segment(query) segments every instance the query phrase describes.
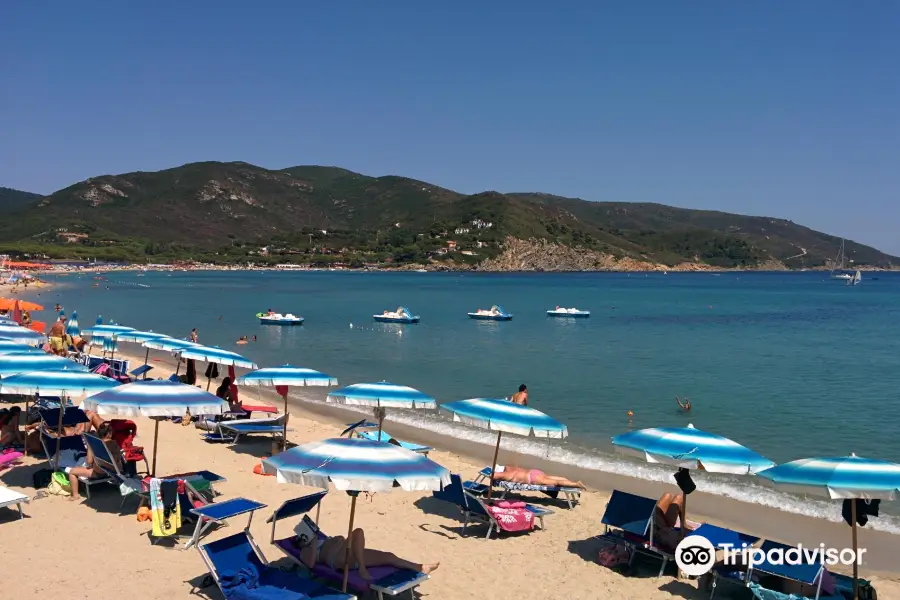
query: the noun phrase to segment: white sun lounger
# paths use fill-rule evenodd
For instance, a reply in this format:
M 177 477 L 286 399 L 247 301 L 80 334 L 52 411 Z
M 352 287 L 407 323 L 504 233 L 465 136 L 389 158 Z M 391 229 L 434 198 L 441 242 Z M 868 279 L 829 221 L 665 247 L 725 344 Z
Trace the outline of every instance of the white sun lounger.
M 24 519 L 24 515 L 22 505 L 29 502 L 29 497 L 6 487 L 0 486 L 0 507 L 9 507 L 16 506 L 18 509 L 20 519 Z
M 571 510 L 580 500 L 582 490 L 578 488 L 519 483 L 514 482 L 494 480 L 493 487 L 499 490 L 498 500 L 504 500 L 508 492 L 540 492 L 554 499 L 558 499 L 560 493 Z M 484 467 L 473 482 L 466 482 L 465 486 L 468 491 L 477 494 L 484 493 L 490 483 L 491 467 Z M 502 468 L 502 465 L 497 465 L 498 471 Z

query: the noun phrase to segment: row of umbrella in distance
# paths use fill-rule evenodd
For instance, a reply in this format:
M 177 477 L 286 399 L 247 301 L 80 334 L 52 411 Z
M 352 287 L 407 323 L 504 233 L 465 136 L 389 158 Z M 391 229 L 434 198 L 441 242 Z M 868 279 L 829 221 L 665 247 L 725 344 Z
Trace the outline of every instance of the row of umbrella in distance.
M 778 466 L 755 452 L 727 438 L 688 426 L 683 428 L 651 428 L 621 434 L 612 439 L 617 450 L 653 463 L 717 473 L 756 475 L 786 491 L 834 499 L 894 499 L 900 488 L 900 465 L 856 456 L 796 460 Z M 95 375 L 69 360 L 36 352 L 23 337 L 2 339 L 9 326 L 0 324 L 0 393 L 86 396 L 83 407 L 105 416 L 169 417 L 190 414 L 220 414 L 228 410 L 226 402 L 197 387 L 164 380 L 141 381 L 122 385 L 111 379 Z M 263 460 L 263 470 L 276 475 L 278 481 L 328 488 L 329 483 L 352 495 L 351 528 L 358 492 L 383 492 L 397 487 L 409 491 L 437 490 L 449 483 L 449 471 L 423 456 L 391 444 L 356 438 L 335 438 L 298 446 Z M 470 399 L 440 405 L 455 421 L 498 432 L 492 469 L 496 467 L 502 433 L 561 440 L 569 435 L 566 426 L 540 411 L 501 399 Z M 95 338 L 111 338 L 143 344 L 147 348 L 179 353 L 181 357 L 255 369 L 257 365 L 236 353 L 121 326 L 100 324 L 82 332 Z M 412 388 L 382 382 L 352 385 L 326 395 L 327 402 L 382 408 L 438 408 L 436 400 Z M 276 387 L 286 401 L 289 386 L 337 386 L 337 380 L 316 370 L 289 366 L 258 369 L 236 379 L 235 384 Z M 152 473 L 156 471 L 156 450 L 154 446 Z M 853 541 L 856 548 L 856 524 L 853 520 Z

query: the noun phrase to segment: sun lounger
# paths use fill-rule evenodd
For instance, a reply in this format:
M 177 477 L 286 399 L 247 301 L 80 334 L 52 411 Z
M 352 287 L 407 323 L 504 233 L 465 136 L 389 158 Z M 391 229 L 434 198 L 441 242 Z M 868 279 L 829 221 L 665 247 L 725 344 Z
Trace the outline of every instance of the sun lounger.
M 270 435 L 275 439 L 283 437 L 285 423 L 290 415 L 285 414 L 276 418 L 224 421 L 217 422 L 217 431 L 206 434 L 203 439 L 210 442 L 224 442 L 236 444 L 241 436 L 247 435 L 260 434 Z
M 605 531 L 600 537 L 615 543 L 621 543 L 631 550 L 629 565 L 633 561 L 635 554 L 640 553 L 662 561 L 658 576 L 662 576 L 669 561 L 674 561 L 673 549 L 663 548 L 654 538 L 654 517 L 658 501 L 618 490 L 614 490 L 609 500 L 601 522 L 605 527 Z
M 779 598 L 787 598 L 789 595 L 774 591 L 758 585 L 753 581 L 761 575 L 766 575 L 793 581 L 810 587 L 814 592 L 814 596 L 807 596 L 812 597 L 816 600 L 824 600 L 827 596 L 821 596 L 823 579 L 825 568 L 821 562 L 811 563 L 804 560 L 804 564 L 775 564 L 766 559 L 763 563 L 748 569 L 746 578 L 755 596 L 761 600 L 775 600 Z M 780 550 L 784 552 L 794 548 L 792 546 L 769 540 L 765 540 L 760 548 L 767 558 L 771 550 Z M 805 558 L 801 554 L 801 561 Z
M 350 571 L 348 578 L 348 588 L 361 595 L 370 591 L 374 592 L 379 600 L 383 600 L 385 596 L 393 597 L 409 590 L 410 598 L 415 598 L 415 588 L 430 578 L 427 574 L 415 571 L 388 566 L 377 566 L 367 569 L 374 580 L 369 581 L 362 579 L 356 569 Z M 300 549 L 293 536 L 279 540 L 276 539 L 276 528 L 278 521 L 305 514 L 318 505 L 327 492 L 323 491 L 287 501 L 280 506 L 267 521 L 272 523 L 271 543 L 299 566 L 308 569 L 299 558 Z M 338 571 L 323 563 L 317 563 L 311 572 L 314 577 L 334 582 L 338 585 L 342 584 L 343 572 Z M 328 539 L 325 535 L 319 532 L 320 539 Z
M 715 548 L 720 549 L 727 547 L 737 550 L 743 547 L 750 547 L 757 543 L 760 538 L 744 533 L 710 524 L 703 524 L 693 530 L 691 535 L 699 535 L 710 541 Z M 710 599 L 712 599 L 720 582 L 728 582 L 746 586 L 746 568 L 733 565 L 715 564 L 711 573 L 711 584 Z
M 49 432 L 56 432 L 59 421 L 59 408 L 40 410 L 42 421 L 39 429 L 41 444 L 51 469 L 63 471 L 66 465 L 64 461 L 70 461 L 76 458 L 87 458 L 87 448 L 81 435 L 77 435 L 57 437 Z M 65 427 L 89 421 L 82 410 L 74 407 L 66 407 L 63 416 L 63 426 Z M 85 487 L 87 497 L 90 499 L 92 486 L 103 483 L 114 483 L 114 478 L 104 475 L 89 478 L 83 477 L 77 478 Z M 59 442 L 59 461 L 56 456 L 57 442 Z
M 420 454 L 427 456 L 429 452 L 433 450 L 432 447 L 399 440 L 384 430 L 382 428 L 380 438 L 376 423 L 367 423 L 355 427 L 350 434 L 358 437 L 372 441 L 380 441 L 386 443 L 391 443 Z
M 0 508 L 16 506 L 18 509 L 20 519 L 24 519 L 24 515 L 22 505 L 29 502 L 29 497 L 25 495 L 0 485 Z
M 189 510 L 196 518 L 194 533 L 183 549 L 187 549 L 197 544 L 204 533 L 212 526 L 223 524 L 226 519 L 249 513 L 251 521 L 253 512 L 267 505 L 241 497 L 239 497 Z
M 451 474 L 451 484 L 440 491 L 433 492 L 433 497 L 455 504 L 462 512 L 464 519 L 463 529 L 462 533 L 465 534 L 469 521 L 488 525 L 488 530 L 485 539 L 489 539 L 495 528 L 499 532 L 501 528 L 495 517 L 489 513 L 484 500 L 466 491 L 463 486 L 462 480 L 458 474 Z M 530 512 L 539 524 L 541 529 L 545 529 L 543 517 L 554 513 L 553 511 L 542 507 L 526 504 L 524 508 Z
M 509 492 L 540 492 L 555 500 L 562 494 L 569 508 L 573 508 L 580 500 L 582 490 L 578 488 L 520 483 L 494 480 L 493 485 L 494 489 L 499 490 L 498 499 L 504 499 Z M 464 483 L 465 488 L 470 492 L 477 495 L 485 493 L 490 482 L 491 467 L 484 467 L 474 481 Z M 499 470 L 503 465 L 498 465 Z
M 241 531 L 225 538 L 197 546 L 213 580 L 219 588 L 226 600 L 230 600 L 243 593 L 243 597 L 253 597 L 254 593 L 266 598 L 282 598 L 289 600 L 308 598 L 319 600 L 356 600 L 356 596 L 338 591 L 319 583 L 269 565 L 264 555 L 248 531 L 254 510 L 249 511 L 248 525 Z

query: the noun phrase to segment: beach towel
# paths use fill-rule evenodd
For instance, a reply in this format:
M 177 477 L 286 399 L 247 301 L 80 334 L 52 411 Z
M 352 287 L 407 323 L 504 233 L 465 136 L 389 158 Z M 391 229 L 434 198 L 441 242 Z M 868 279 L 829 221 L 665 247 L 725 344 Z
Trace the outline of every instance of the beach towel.
M 15 450 L 5 449 L 0 456 L 0 470 L 7 468 L 18 462 L 24 455 L 23 453 Z
M 174 536 L 181 526 L 181 509 L 178 496 L 179 488 L 179 481 L 161 480 L 153 477 L 150 481 L 150 496 L 152 515 L 152 535 L 156 537 Z
M 509 532 L 529 531 L 533 529 L 534 525 L 534 516 L 531 512 L 524 508 L 524 503 L 515 503 L 502 502 L 492 505 L 487 505 L 487 509 L 497 522 L 500 529 Z
M 219 375 L 217 363 L 209 363 L 204 374 L 206 378 L 211 379 L 218 379 Z
M 258 568 L 255 564 L 251 563 L 238 571 L 222 573 L 219 579 L 220 586 L 225 597 L 229 600 L 283 600 L 288 597 L 300 600 L 310 597 L 304 594 L 294 591 L 290 591 L 290 596 L 286 596 L 285 592 L 291 589 L 289 579 L 295 579 L 297 575 L 276 570 L 269 570 L 266 574 L 265 582 L 262 581 Z

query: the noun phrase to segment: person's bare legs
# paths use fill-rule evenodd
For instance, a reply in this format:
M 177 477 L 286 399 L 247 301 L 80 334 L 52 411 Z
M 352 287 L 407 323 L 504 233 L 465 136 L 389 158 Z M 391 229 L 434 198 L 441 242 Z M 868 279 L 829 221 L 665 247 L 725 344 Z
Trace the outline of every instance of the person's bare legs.
M 371 581 L 372 577 L 368 571 L 367 567 L 384 566 L 390 566 L 422 572 L 427 574 L 438 568 L 439 563 L 426 564 L 414 563 L 398 557 L 393 553 L 369 549 L 365 548 L 365 535 L 363 529 L 355 529 L 351 534 L 351 554 L 356 565 L 359 576 L 364 580 Z M 346 566 L 346 546 L 342 544 L 341 550 L 343 556 L 334 563 Z
M 89 467 L 74 467 L 69 469 L 68 477 L 71 489 L 71 493 L 70 500 L 76 500 L 80 499 L 79 488 L 79 477 L 91 478 L 95 472 L 93 468 Z
M 533 477 L 531 483 L 539 485 L 567 487 L 575 487 L 585 489 L 586 486 L 581 481 L 574 481 L 564 477 L 556 476 L 552 476 L 544 474 L 543 476 Z

